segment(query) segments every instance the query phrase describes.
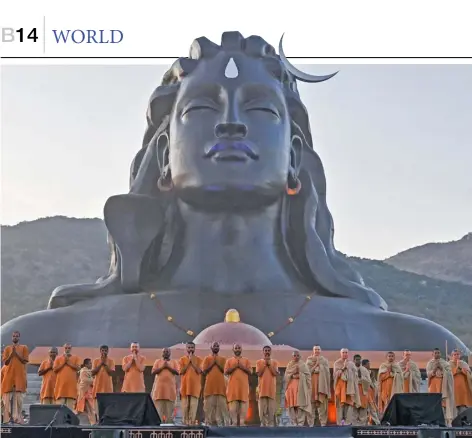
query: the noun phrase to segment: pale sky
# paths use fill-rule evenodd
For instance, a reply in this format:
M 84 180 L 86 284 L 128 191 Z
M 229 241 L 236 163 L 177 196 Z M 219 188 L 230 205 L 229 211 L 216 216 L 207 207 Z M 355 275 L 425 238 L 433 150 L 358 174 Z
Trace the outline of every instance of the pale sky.
M 315 147 L 324 164 L 327 178 L 328 204 L 335 221 L 335 242 L 338 249 L 350 255 L 382 259 L 410 247 L 433 241 L 446 241 L 458 239 L 472 230 L 472 65 L 373 65 L 309 66 L 299 66 L 309 73 L 325 74 L 338 69 L 340 73 L 330 81 L 319 84 L 300 84 L 299 89 L 310 114 Z M 102 217 L 103 205 L 109 196 L 127 192 L 130 164 L 141 143 L 145 125 L 145 112 L 149 96 L 161 79 L 166 66 L 2 66 L 2 178 L 1 224 L 12 224 L 45 216 Z

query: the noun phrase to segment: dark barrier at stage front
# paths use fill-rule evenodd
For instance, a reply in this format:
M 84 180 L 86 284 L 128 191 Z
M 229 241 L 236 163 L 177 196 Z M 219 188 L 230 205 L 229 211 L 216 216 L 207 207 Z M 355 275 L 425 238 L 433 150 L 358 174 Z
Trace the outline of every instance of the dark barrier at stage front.
M 118 430 L 109 429 L 102 427 L 95 429 L 83 430 L 91 433 L 87 438 L 206 438 L 206 430 L 205 428 L 173 427 L 166 427 L 168 426 L 160 428 L 151 427 L 147 428 L 130 428 Z
M 209 437 L 233 438 L 273 438 L 277 437 L 286 438 L 296 437 L 333 438 L 457 438 L 472 438 L 472 428 L 410 427 L 383 427 L 379 426 L 361 427 L 343 427 L 329 426 L 324 428 L 280 427 L 274 428 L 252 427 L 232 428 L 228 427 L 220 428 L 213 428 L 197 427 L 193 428 L 176 426 L 128 428 L 97 426 L 67 426 L 46 428 L 42 426 L 16 426 L 2 425 L 1 432 L 2 438 L 206 438 L 208 432 Z
M 207 433 L 208 437 L 233 438 L 270 438 L 274 437 L 281 438 L 304 437 L 323 438 L 349 438 L 354 437 L 352 427 L 316 427 L 312 428 L 296 427 L 277 427 L 273 428 L 263 427 L 209 427 Z
M 195 427 L 195 428 L 175 426 L 165 427 L 142 427 L 138 428 L 130 427 L 125 428 L 121 427 L 89 426 L 81 426 L 77 427 L 71 426 L 60 427 L 28 426 L 14 426 L 2 425 L 1 434 L 1 438 L 206 438 L 207 429 L 204 427 Z
M 79 427 L 68 426 L 64 427 L 51 427 L 47 428 L 43 426 L 14 426 L 2 425 L 1 432 L 1 437 L 4 438 L 89 438 L 89 432 L 85 432 Z

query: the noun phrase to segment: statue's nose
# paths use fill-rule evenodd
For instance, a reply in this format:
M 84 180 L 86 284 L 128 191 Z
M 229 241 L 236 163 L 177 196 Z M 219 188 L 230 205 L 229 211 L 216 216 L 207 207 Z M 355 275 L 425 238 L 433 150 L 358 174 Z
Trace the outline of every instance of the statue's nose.
M 228 122 L 230 123 L 221 123 L 215 126 L 215 134 L 217 138 L 242 138 L 246 137 L 247 133 L 247 125 L 240 123 Z

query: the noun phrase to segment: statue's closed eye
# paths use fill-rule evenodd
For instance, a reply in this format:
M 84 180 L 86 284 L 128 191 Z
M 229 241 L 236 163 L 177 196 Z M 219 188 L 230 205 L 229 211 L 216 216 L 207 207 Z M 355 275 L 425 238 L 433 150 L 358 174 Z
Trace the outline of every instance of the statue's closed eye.
M 188 114 L 193 111 L 204 110 L 214 111 L 218 111 L 218 107 L 217 104 L 212 101 L 204 99 L 196 99 L 187 104 L 182 112 L 182 116 L 184 116 Z
M 272 103 L 263 101 L 254 101 L 256 102 L 251 102 L 243 106 L 246 112 L 251 112 L 255 111 L 267 113 L 277 117 L 277 118 L 281 118 L 278 109 Z

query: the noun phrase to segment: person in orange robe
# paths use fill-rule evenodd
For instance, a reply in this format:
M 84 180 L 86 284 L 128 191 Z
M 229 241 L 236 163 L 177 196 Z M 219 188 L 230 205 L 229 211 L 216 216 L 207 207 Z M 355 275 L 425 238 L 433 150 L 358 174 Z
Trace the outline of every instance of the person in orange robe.
M 249 397 L 249 376 L 252 375 L 252 369 L 250 361 L 242 356 L 242 348 L 240 344 L 233 344 L 233 350 L 234 356 L 226 361 L 224 372 L 229 377 L 226 394 L 228 403 L 230 422 L 232 426 L 244 426 L 247 414 Z
M 3 351 L 2 360 L 4 364 L 2 371 L 1 389 L 3 409 L 3 423 L 9 422 L 22 423 L 22 410 L 24 395 L 26 392 L 27 383 L 26 366 L 29 360 L 29 351 L 27 346 L 19 344 L 20 334 L 17 330 L 12 333 L 12 345 L 7 346 Z
M 176 398 L 176 380 L 175 376 L 179 375 L 178 362 L 175 360 L 171 359 L 171 350 L 168 348 L 164 348 L 162 352 L 162 359 L 157 359 L 154 363 L 151 373 L 155 378 L 151 395 L 157 410 L 161 419 L 164 423 L 172 423 L 174 420 L 174 410 Z
M 144 378 L 145 362 L 146 358 L 139 353 L 139 343 L 133 342 L 130 346 L 131 354 L 126 356 L 122 359 L 122 367 L 125 374 L 122 386 L 121 392 L 128 392 L 133 393 L 142 392 L 146 392 Z
M 353 409 L 360 405 L 357 377 L 357 370 L 353 362 L 349 360 L 349 350 L 345 348 L 340 350 L 341 357 L 334 362 L 333 369 L 334 386 L 337 423 L 339 425 L 352 424 Z
M 256 363 L 256 373 L 258 377 L 258 395 L 259 399 L 258 404 L 259 415 L 262 426 L 270 426 L 275 427 L 276 423 L 276 385 L 277 377 L 279 374 L 279 365 L 277 361 L 271 358 L 271 353 L 272 351 L 270 346 L 264 346 L 262 351 L 263 355 L 263 359 L 259 359 Z
M 3 399 L 4 398 L 0 397 L 1 411 L 1 421 L 3 421 L 4 410 L 4 406 Z M 0 384 L 3 380 L 3 375 L 4 377 L 3 370 L 4 372 L 4 367 L 3 365 L 0 369 Z M 3 348 L 2 350 L 2 356 L 3 354 Z M 1 386 L 0 389 L 1 391 Z
M 226 362 L 226 358 L 219 355 L 220 346 L 218 342 L 213 342 L 211 346 L 211 354 L 204 358 L 202 366 L 202 372 L 205 377 L 204 394 L 204 401 L 205 423 L 208 425 L 224 426 L 229 425 L 229 417 L 226 396 L 226 383 L 224 374 L 224 370 Z
M 358 354 L 353 356 L 354 362 L 357 369 L 357 380 L 358 384 L 360 405 L 358 407 L 354 407 L 353 412 L 353 425 L 358 426 L 366 426 L 368 422 L 369 393 L 369 391 L 371 384 L 370 372 L 362 365 L 362 357 Z
M 449 361 L 442 359 L 440 350 L 437 348 L 433 350 L 433 357 L 427 364 L 426 369 L 428 381 L 428 393 L 440 393 L 442 396 L 442 404 L 446 425 L 451 426 L 452 421 L 456 415 L 456 407 L 454 397 L 454 379 Z
M 78 394 L 76 406 L 76 414 L 80 415 L 84 413 L 87 415 L 90 424 L 92 425 L 96 424 L 97 420 L 94 406 L 95 406 L 93 395 L 93 387 L 94 379 L 92 375 L 92 359 L 86 358 L 79 372 L 78 387 Z
M 191 341 L 186 344 L 187 355 L 180 358 L 179 363 L 179 367 L 181 378 L 181 385 L 180 389 L 181 401 L 181 407 L 183 415 L 183 424 L 188 425 L 195 425 L 199 399 L 201 394 L 202 384 L 202 359 L 195 355 L 195 344 Z
M 53 370 L 54 361 L 58 354 L 58 349 L 55 347 L 51 347 L 49 351 L 49 358 L 43 361 L 40 366 L 38 371 L 38 375 L 42 377 L 42 383 L 40 393 L 40 403 L 42 404 L 49 405 L 54 404 L 54 392 L 56 380 L 56 374 Z
M 367 359 L 362 359 L 362 366 L 366 368 L 369 372 L 371 383 L 369 388 L 368 397 L 368 410 L 367 408 L 368 418 L 370 419 L 369 423 L 375 425 L 380 425 L 380 420 L 378 414 L 377 406 L 376 402 L 378 397 L 378 389 L 374 374 L 370 367 L 370 361 Z
M 403 359 L 399 363 L 402 370 L 404 379 L 403 393 L 416 393 L 420 392 L 421 378 L 421 373 L 416 363 L 411 360 L 411 356 L 412 354 L 410 350 L 404 350 Z
M 113 385 L 113 376 L 115 372 L 115 365 L 114 360 L 108 357 L 109 352 L 109 348 L 106 344 L 99 347 L 100 351 L 100 357 L 95 359 L 94 360 L 92 366 L 92 375 L 94 378 L 93 391 L 94 407 L 97 417 L 99 413 L 97 399 L 97 393 L 110 393 L 114 392 Z
M 72 348 L 71 344 L 64 344 L 64 352 L 61 356 L 57 356 L 54 362 L 53 370 L 56 374 L 56 381 L 54 395 L 56 404 L 63 404 L 73 410 L 75 407 L 77 396 L 77 374 L 80 369 L 81 361 L 79 357 L 72 354 Z
M 461 360 L 461 352 L 458 350 L 453 350 L 451 357 L 450 364 L 453 376 L 454 376 L 454 396 L 457 414 L 460 414 L 469 407 L 472 407 L 472 375 L 470 367 L 465 361 Z
M 321 426 L 326 426 L 328 418 L 328 402 L 331 395 L 331 378 L 330 374 L 329 363 L 327 359 L 321 355 L 321 346 L 313 346 L 313 355 L 309 356 L 306 363 L 311 373 L 311 380 L 312 396 L 311 400 L 312 406 L 312 413 L 308 422 L 310 426 L 314 426 L 318 420 Z
M 312 414 L 312 408 L 311 397 L 312 393 L 311 386 L 311 374 L 307 364 L 300 359 L 300 352 L 296 349 L 292 354 L 292 359 L 287 365 L 284 376 L 286 388 L 285 393 L 285 407 L 288 408 L 290 420 L 293 426 L 305 426 L 305 423 L 310 421 Z
M 402 370 L 399 364 L 395 360 L 395 355 L 392 351 L 386 353 L 386 362 L 384 362 L 380 365 L 378 373 L 379 377 L 379 391 L 378 398 L 379 396 L 378 408 L 380 413 L 383 414 L 390 401 L 394 394 L 403 393 L 404 378 Z

